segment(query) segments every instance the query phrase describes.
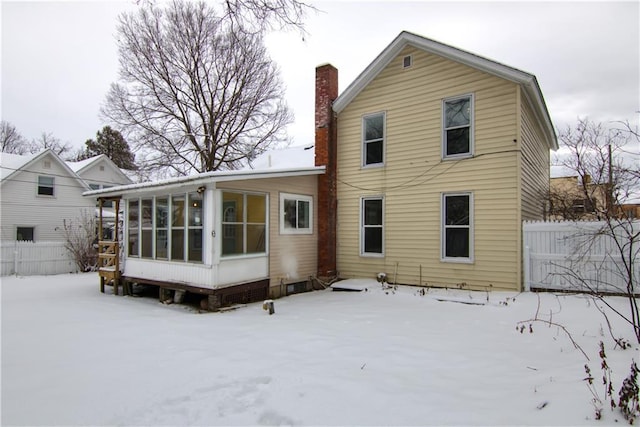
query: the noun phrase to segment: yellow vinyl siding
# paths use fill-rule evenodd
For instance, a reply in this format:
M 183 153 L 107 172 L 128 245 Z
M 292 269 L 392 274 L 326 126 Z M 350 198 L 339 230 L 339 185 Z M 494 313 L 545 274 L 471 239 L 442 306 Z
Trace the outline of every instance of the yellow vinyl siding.
M 228 190 L 267 193 L 269 201 L 269 257 L 270 293 L 272 297 L 282 296 L 284 292 L 280 285 L 308 280 L 309 276 L 316 275 L 317 271 L 317 179 L 315 175 L 292 178 L 278 178 L 219 183 L 217 188 L 221 190 Z M 292 194 L 311 196 L 313 200 L 313 234 L 280 235 L 280 192 Z
M 522 169 L 521 173 L 522 187 L 522 220 L 538 220 L 543 219 L 545 197 L 549 188 L 549 177 L 550 157 L 549 148 L 544 144 L 542 131 L 536 121 L 529 103 L 524 98 L 521 106 L 522 116 L 522 139 L 521 143 L 522 155 Z
M 454 286 L 464 283 L 471 288 L 520 289 L 518 249 L 520 228 L 519 221 L 517 154 L 517 85 L 507 81 L 408 46 L 341 112 L 338 118 L 338 268 L 341 277 L 374 277 L 377 272 L 385 271 L 393 281 L 397 271 L 397 283 L 442 286 Z M 473 263 L 441 262 L 441 193 L 468 192 L 473 193 Z M 442 99 L 465 94 L 474 94 L 474 157 L 460 160 L 442 160 Z M 360 197 L 384 195 L 384 258 L 360 257 Z M 361 116 L 380 111 L 386 112 L 385 166 L 380 168 L 361 168 Z M 412 53 L 414 61 L 412 68 L 402 69 L 402 57 Z

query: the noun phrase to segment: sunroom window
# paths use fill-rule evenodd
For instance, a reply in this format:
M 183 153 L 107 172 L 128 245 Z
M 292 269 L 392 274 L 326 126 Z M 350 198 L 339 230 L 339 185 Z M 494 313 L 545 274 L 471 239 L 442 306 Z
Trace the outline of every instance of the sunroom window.
M 139 257 L 139 218 L 140 214 L 139 209 L 139 199 L 128 200 L 128 215 L 127 219 L 128 239 L 128 255 L 132 257 Z
M 267 216 L 266 205 L 267 200 L 265 194 L 259 194 L 232 192 L 224 192 L 223 193 L 222 212 L 222 255 L 227 256 L 266 253 L 266 220 Z
M 160 260 L 203 262 L 203 196 L 199 192 L 157 196 L 153 198 L 137 199 L 129 199 L 128 204 L 127 229 L 128 233 L 128 256 L 133 257 L 139 257 Z

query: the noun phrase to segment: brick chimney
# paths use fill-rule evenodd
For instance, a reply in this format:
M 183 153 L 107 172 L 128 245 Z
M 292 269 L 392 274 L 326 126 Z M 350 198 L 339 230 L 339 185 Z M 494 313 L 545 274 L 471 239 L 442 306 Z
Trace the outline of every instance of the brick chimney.
M 337 129 L 336 120 L 332 107 L 333 101 L 338 97 L 338 70 L 330 64 L 326 64 L 316 67 L 315 100 L 315 166 L 326 166 L 326 173 L 318 176 L 318 277 L 323 278 L 333 277 L 337 275 L 336 249 L 337 223 L 337 178 L 336 151 Z

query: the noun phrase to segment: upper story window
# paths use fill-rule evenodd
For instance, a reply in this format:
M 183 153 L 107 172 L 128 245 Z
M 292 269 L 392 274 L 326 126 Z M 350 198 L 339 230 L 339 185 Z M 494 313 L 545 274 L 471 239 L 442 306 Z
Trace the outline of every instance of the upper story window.
M 442 257 L 443 261 L 471 262 L 473 259 L 473 224 L 472 220 L 473 204 L 472 193 L 453 193 L 451 194 L 443 194 L 442 199 Z
M 361 199 L 361 255 L 368 255 L 379 256 L 383 255 L 384 241 L 383 206 L 383 197 L 365 197 Z
M 54 178 L 47 176 L 38 176 L 38 183 L 37 194 L 47 196 L 54 196 Z
M 471 94 L 443 100 L 443 158 L 455 158 L 468 157 L 473 154 L 473 96 Z
M 313 214 L 312 216 L 313 208 L 312 197 L 309 196 L 280 193 L 280 234 L 312 234 Z
M 364 116 L 362 122 L 363 146 L 363 166 L 380 165 L 384 164 L 384 149 L 385 127 L 385 112 Z

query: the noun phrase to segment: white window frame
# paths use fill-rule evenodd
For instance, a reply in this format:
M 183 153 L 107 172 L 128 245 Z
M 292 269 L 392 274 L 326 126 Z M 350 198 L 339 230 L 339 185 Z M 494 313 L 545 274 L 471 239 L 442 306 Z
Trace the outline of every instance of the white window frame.
M 383 167 L 385 163 L 386 139 L 386 111 L 381 111 L 379 112 L 373 113 L 362 116 L 361 123 L 361 164 L 363 168 L 370 168 Z M 380 138 L 368 141 L 366 139 L 366 119 L 381 115 L 382 117 L 383 125 L 382 138 Z M 367 164 L 366 153 L 367 153 L 366 146 L 367 144 L 382 141 L 382 157 L 381 162 L 375 163 Z
M 224 193 L 231 193 L 243 196 L 243 209 L 241 222 L 233 221 L 225 221 L 224 212 L 220 213 L 220 227 L 223 231 L 223 237 L 226 232 L 225 225 L 242 225 L 243 229 L 243 253 L 223 254 L 223 242 L 221 239 L 219 244 L 220 252 L 220 258 L 223 260 L 242 258 L 251 258 L 269 256 L 269 234 L 270 216 L 269 211 L 270 207 L 269 200 L 269 193 L 257 192 L 229 189 L 220 189 L 219 197 L 221 209 L 224 209 Z M 262 196 L 265 200 L 265 214 L 264 225 L 265 229 L 264 233 L 264 252 L 247 252 L 247 226 L 252 225 L 262 225 L 263 223 L 248 222 L 247 201 L 247 196 Z
M 307 195 L 303 195 L 288 193 L 280 193 L 279 202 L 280 230 L 280 234 L 313 234 L 313 211 L 314 207 L 313 202 L 313 197 Z M 286 224 L 285 200 L 292 200 L 296 202 L 296 210 L 299 202 L 305 202 L 309 204 L 309 225 L 305 228 L 298 228 L 297 223 L 295 227 L 285 227 Z M 296 213 L 296 219 L 297 217 L 297 211 Z
M 37 196 L 40 197 L 51 197 L 51 198 L 55 197 L 55 177 L 44 175 L 39 175 L 37 178 Z M 40 191 L 41 186 L 43 188 L 51 188 L 51 190 L 52 194 L 41 194 Z M 51 180 L 51 185 L 46 184 L 48 185 L 41 184 L 41 178 L 46 178 Z
M 206 197 L 202 196 L 201 218 L 198 224 L 189 224 L 190 206 L 190 195 L 198 193 L 195 191 L 181 193 L 164 193 L 160 195 L 127 199 L 125 227 L 127 243 L 127 257 L 166 262 L 170 261 L 188 264 L 201 264 L 205 262 L 206 253 L 205 240 L 205 209 Z M 131 202 L 137 203 L 138 220 L 137 231 L 137 253 L 130 253 L 129 248 L 130 230 L 135 229 L 130 224 Z M 184 207 L 183 226 L 173 226 L 173 205 L 176 197 L 181 197 Z M 182 259 L 176 259 L 172 246 L 174 230 L 182 230 L 183 248 Z M 165 231 L 167 235 L 167 257 L 157 257 L 157 230 Z M 157 199 L 167 199 L 166 226 L 159 229 L 157 219 L 158 207 Z M 151 226 L 142 227 L 143 201 L 151 201 Z M 142 256 L 143 231 L 151 232 L 151 256 Z M 202 259 L 189 259 L 189 245 L 196 245 L 202 252 Z M 190 237 L 189 230 L 202 230 L 200 240 L 195 240 Z
M 359 220 L 360 250 L 360 256 L 365 257 L 373 257 L 380 258 L 385 256 L 385 203 L 384 196 L 380 195 L 374 196 L 364 196 L 360 198 Z M 381 200 L 382 210 L 381 214 L 382 218 L 382 225 L 370 225 L 368 226 L 364 224 L 365 217 L 364 216 L 364 210 L 365 202 L 369 200 Z M 381 241 L 381 253 L 373 252 L 365 252 L 365 228 L 380 227 L 382 232 Z
M 475 101 L 473 92 L 443 99 L 441 107 L 441 120 L 442 132 L 441 139 L 442 159 L 460 159 L 473 157 L 474 153 L 475 114 Z M 448 128 L 446 126 L 446 107 L 447 103 L 469 98 L 470 108 L 469 135 L 469 152 L 450 155 L 447 154 L 447 130 L 463 128 L 467 126 L 455 126 Z
M 472 192 L 451 192 L 449 193 L 441 193 L 441 262 L 466 263 L 474 263 L 474 198 Z M 464 226 L 446 225 L 446 198 L 454 196 L 467 196 L 469 199 L 469 224 Z M 468 228 L 469 236 L 469 257 L 446 257 L 446 230 L 450 228 Z

